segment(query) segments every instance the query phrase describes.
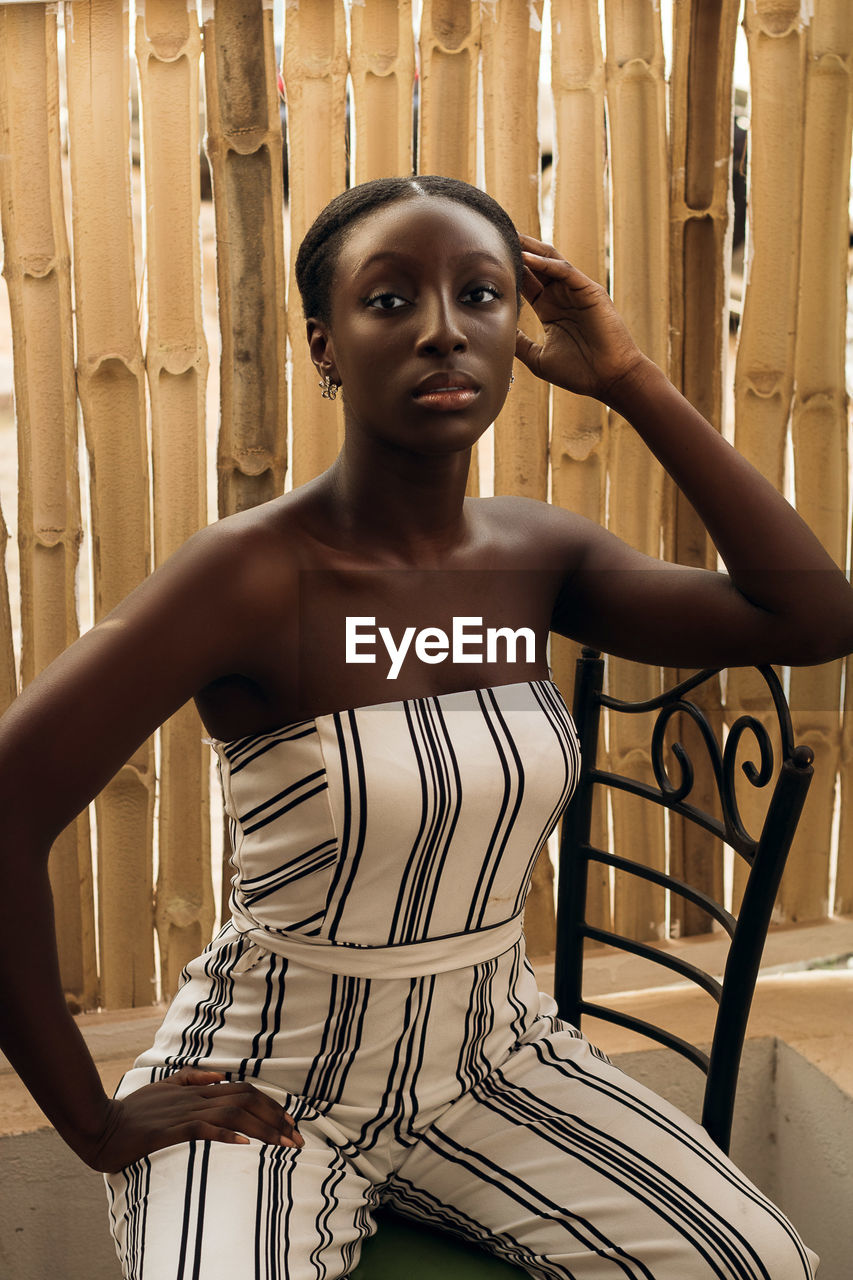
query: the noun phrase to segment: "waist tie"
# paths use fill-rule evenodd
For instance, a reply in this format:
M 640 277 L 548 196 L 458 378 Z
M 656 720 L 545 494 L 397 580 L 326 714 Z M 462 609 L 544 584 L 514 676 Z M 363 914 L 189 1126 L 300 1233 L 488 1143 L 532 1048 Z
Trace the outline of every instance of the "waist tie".
M 383 978 L 411 978 L 467 967 L 493 959 L 515 946 L 522 936 L 522 916 L 518 915 L 504 922 L 476 930 L 413 943 L 382 945 L 334 942 L 327 939 L 302 937 L 292 934 L 275 933 L 232 915 L 232 925 L 248 943 L 232 970 L 233 974 L 247 972 L 260 962 L 265 954 L 273 953 L 325 972 L 358 977 Z

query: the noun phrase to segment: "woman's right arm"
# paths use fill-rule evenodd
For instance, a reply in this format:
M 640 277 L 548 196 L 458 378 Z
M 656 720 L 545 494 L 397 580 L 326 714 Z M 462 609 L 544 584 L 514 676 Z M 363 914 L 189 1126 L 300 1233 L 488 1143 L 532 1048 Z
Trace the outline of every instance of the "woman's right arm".
M 257 612 L 266 593 L 259 590 L 268 535 L 258 525 L 226 523 L 200 532 L 108 616 L 33 680 L 0 721 L 0 879 L 6 901 L 0 930 L 0 1046 L 64 1140 L 93 1168 L 112 1172 L 154 1150 L 192 1137 L 244 1143 L 247 1135 L 268 1142 L 302 1145 L 283 1109 L 246 1082 L 220 1083 L 217 1074 L 187 1069 L 164 1082 L 145 1087 L 120 1102 L 107 1098 L 84 1040 L 66 1006 L 58 964 L 48 870 L 49 850 L 58 833 L 80 813 L 145 739 L 183 703 L 212 680 L 235 671 L 252 675 L 252 652 L 246 652 L 253 610 Z

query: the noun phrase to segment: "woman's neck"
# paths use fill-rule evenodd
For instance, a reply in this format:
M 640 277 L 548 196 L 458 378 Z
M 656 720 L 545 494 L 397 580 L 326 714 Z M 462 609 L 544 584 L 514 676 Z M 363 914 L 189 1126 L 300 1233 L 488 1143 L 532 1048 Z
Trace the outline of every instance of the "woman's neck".
M 384 558 L 389 554 L 401 562 L 426 567 L 460 547 L 466 538 L 464 501 L 471 450 L 435 457 L 371 449 L 369 458 L 349 440 L 327 473 L 334 500 L 334 519 L 341 537 L 351 549 L 378 550 Z

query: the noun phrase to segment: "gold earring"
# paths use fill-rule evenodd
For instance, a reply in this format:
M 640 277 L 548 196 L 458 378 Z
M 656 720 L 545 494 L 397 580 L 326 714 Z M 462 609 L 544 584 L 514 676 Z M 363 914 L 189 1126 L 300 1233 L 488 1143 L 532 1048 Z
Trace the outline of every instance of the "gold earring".
M 335 383 L 331 379 L 330 375 L 326 373 L 318 384 L 322 392 L 322 397 L 331 400 L 335 400 L 340 385 Z

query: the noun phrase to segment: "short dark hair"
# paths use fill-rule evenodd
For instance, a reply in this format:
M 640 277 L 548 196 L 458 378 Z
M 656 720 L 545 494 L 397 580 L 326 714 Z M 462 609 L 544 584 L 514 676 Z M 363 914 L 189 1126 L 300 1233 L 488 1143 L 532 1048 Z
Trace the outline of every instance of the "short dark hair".
M 326 324 L 330 322 L 332 281 L 341 250 L 348 235 L 358 221 L 378 207 L 401 200 L 425 196 L 446 198 L 473 208 L 491 222 L 503 239 L 515 271 L 517 292 L 520 298 L 523 267 L 520 244 L 515 226 L 507 213 L 493 198 L 479 188 L 457 179 L 436 175 L 418 175 L 409 177 L 389 177 L 366 182 L 348 189 L 336 197 L 322 210 L 309 229 L 300 245 L 295 264 L 295 275 L 306 319 L 312 317 Z

